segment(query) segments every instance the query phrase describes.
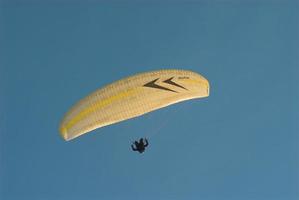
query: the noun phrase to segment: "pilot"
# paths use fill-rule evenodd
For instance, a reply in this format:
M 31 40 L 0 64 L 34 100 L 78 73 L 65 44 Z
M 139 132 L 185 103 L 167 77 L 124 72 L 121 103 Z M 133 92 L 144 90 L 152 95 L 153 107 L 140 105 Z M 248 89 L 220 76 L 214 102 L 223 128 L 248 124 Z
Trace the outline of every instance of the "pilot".
M 139 153 L 143 153 L 145 151 L 145 147 L 149 146 L 148 145 L 148 142 L 146 138 L 144 138 L 146 139 L 140 138 L 139 142 L 137 141 L 134 142 L 131 146 L 132 150 L 134 151 L 138 151 Z M 145 139 L 145 143 L 144 142 Z

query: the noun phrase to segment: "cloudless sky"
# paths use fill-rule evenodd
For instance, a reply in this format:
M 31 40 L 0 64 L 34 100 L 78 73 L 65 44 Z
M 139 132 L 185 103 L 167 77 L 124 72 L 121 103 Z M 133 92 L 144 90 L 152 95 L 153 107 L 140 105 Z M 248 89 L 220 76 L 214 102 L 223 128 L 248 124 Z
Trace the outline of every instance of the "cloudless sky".
M 231 0 L 215 1 L 120 1 L 76 0 L 4 1 L 0 6 L 0 200 L 26 200 L 55 199 L 59 200 L 96 199 L 142 199 L 171 200 L 181 199 L 226 200 L 299 200 L 299 78 L 299 2 L 287 0 L 235 1 Z M 59 123 L 65 112 L 76 102 L 94 90 L 114 81 L 137 73 L 165 68 L 188 69 L 200 73 L 211 82 L 210 97 L 183 102 L 134 119 L 99 129 L 66 143 L 58 134 Z M 150 146 L 143 155 L 130 151 L 130 142 L 141 137 L 149 137 Z

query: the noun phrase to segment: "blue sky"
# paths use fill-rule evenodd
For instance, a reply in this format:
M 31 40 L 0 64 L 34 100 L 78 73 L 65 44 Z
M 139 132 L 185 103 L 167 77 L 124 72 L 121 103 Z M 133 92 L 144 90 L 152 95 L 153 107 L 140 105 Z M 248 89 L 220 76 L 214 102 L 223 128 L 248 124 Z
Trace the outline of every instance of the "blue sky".
M 177 1 L 173 3 L 166 1 L 137 2 L 133 1 L 120 2 L 96 1 L 32 1 L 27 2 L 17 1 L 2 1 L 0 13 L 0 40 L 1 44 L 0 87 L 0 198 L 5 200 L 28 199 L 158 199 L 251 200 L 294 200 L 299 198 L 299 122 L 299 90 L 298 86 L 299 60 L 299 1 Z M 164 68 L 188 69 L 200 73 L 211 82 L 210 97 L 185 102 L 156 111 L 141 117 L 99 129 L 69 142 L 63 141 L 58 132 L 59 123 L 65 112 L 77 101 L 96 89 L 121 78 L 141 72 Z M 140 155 L 130 150 L 130 142 L 140 137 L 149 137 L 150 146 L 144 154 Z

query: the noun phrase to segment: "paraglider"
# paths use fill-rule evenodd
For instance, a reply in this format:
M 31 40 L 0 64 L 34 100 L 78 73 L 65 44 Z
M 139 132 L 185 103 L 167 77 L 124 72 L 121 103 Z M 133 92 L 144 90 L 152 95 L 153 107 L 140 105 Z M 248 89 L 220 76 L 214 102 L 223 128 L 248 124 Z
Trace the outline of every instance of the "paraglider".
M 59 130 L 62 137 L 67 141 L 89 132 L 95 129 L 140 116 L 146 113 L 186 100 L 197 98 L 201 98 L 209 96 L 209 82 L 202 76 L 192 71 L 184 70 L 166 69 L 168 70 L 161 70 L 148 72 L 135 75 L 115 82 L 96 91 L 84 98 L 72 107 L 69 112 L 67 112 L 61 122 Z
M 145 147 L 149 146 L 148 145 L 148 141 L 145 137 L 144 141 L 143 138 L 140 138 L 139 142 L 137 141 L 134 142 L 131 146 L 132 150 L 134 151 L 138 151 L 139 153 L 143 153 L 145 151 Z M 145 139 L 145 144 L 144 142 Z

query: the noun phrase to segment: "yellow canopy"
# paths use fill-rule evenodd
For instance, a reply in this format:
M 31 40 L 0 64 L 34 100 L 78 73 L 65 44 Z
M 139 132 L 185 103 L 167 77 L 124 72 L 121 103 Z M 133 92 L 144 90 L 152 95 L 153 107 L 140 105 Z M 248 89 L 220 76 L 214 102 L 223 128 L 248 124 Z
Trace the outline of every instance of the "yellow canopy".
M 209 82 L 202 76 L 194 72 L 183 70 L 158 70 L 160 71 L 155 71 L 138 74 L 115 82 L 96 91 L 84 98 L 72 107 L 68 113 L 67 112 L 60 124 L 60 133 L 65 140 L 70 140 L 95 129 L 125 120 L 136 117 L 155 110 L 175 103 L 195 98 L 200 98 L 209 96 Z

